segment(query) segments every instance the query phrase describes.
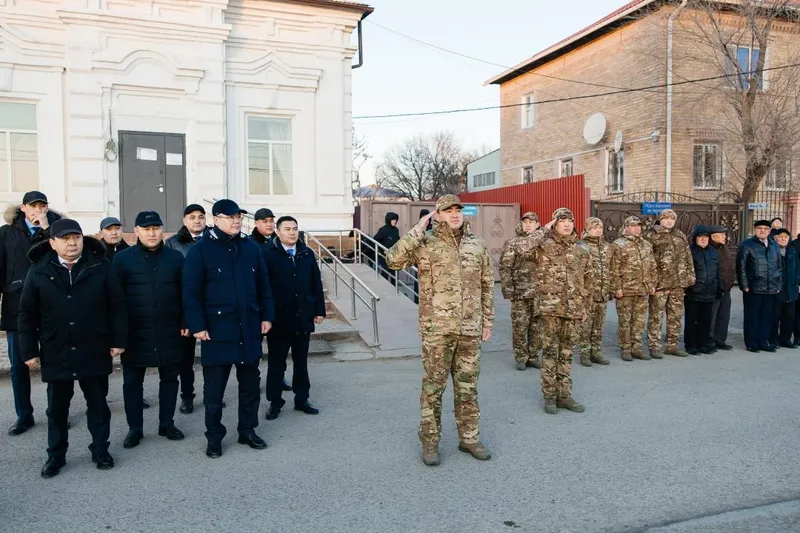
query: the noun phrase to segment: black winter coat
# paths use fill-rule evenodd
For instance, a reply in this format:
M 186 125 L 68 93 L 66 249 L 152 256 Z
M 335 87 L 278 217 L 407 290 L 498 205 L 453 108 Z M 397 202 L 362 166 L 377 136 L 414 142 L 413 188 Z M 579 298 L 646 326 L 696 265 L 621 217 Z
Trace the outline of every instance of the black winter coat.
M 781 256 L 782 274 L 782 283 L 781 290 L 777 298 L 779 302 L 786 303 L 796 302 L 798 298 L 798 287 L 800 284 L 800 259 L 794 246 L 787 246 L 785 255 Z
M 127 348 L 127 310 L 121 286 L 111 270 L 111 265 L 105 258 L 105 248 L 99 240 L 84 236 L 84 249 L 81 257 L 70 272 L 58 262 L 58 257 L 47 241 L 38 244 L 31 249 L 28 255 L 33 265 L 28 274 L 21 298 L 19 317 L 19 337 L 21 354 L 24 361 L 40 357 L 42 381 L 48 382 L 107 376 L 112 370 L 110 348 Z
M 778 294 L 782 286 L 782 270 L 778 245 L 773 241 L 769 239 L 769 246 L 765 247 L 761 241 L 753 236 L 742 242 L 739 248 L 737 258 L 737 275 L 739 287 L 742 291 L 746 289 L 755 294 Z
M 736 280 L 736 265 L 735 256 L 732 255 L 730 244 L 720 245 L 710 240 L 710 246 L 714 246 L 719 253 L 720 259 L 720 268 L 722 284 L 721 286 L 722 290 L 726 292 L 731 290 Z
M 123 239 L 115 246 L 107 243 L 101 239 L 101 243 L 104 245 L 106 252 L 105 256 L 109 262 L 113 262 L 114 257 L 119 253 L 125 250 L 130 248 L 130 245 Z
M 252 240 L 258 244 L 262 251 L 266 249 L 267 245 L 271 243 L 275 238 L 276 234 L 274 233 L 268 237 L 266 237 L 259 232 L 257 228 L 254 228 L 250 236 Z
M 196 243 L 192 235 L 185 226 L 182 226 L 176 234 L 168 238 L 165 242 L 165 247 L 179 251 L 185 258 L 188 253 L 189 249 Z M 206 237 L 208 233 L 208 228 L 203 233 L 201 239 Z
M 2 303 L 0 309 L 0 330 L 7 331 L 17 331 L 17 322 L 18 308 L 24 282 L 31 264 L 26 255 L 32 246 L 49 238 L 48 230 L 41 231 L 35 237 L 31 235 L 25 222 L 25 215 L 20 210 L 18 205 L 10 205 L 3 214 L 6 225 L 0 227 L 0 283 L 2 283 Z M 47 216 L 49 225 L 62 217 L 53 211 L 49 211 Z
M 398 242 L 400 238 L 399 229 L 395 226 L 390 225 L 392 220 L 399 220 L 398 215 L 392 212 L 388 212 L 385 217 L 385 225 L 381 227 L 375 235 L 373 239 L 388 249 L 391 249 L 394 244 Z M 381 250 L 382 254 L 385 251 Z
M 119 280 L 124 292 L 128 311 L 128 324 L 129 340 L 127 349 L 122 356 L 122 364 L 134 367 L 156 367 L 176 365 L 181 361 L 182 339 L 180 332 L 183 326 L 182 293 L 182 274 L 184 259 L 180 252 L 161 245 L 157 251 L 149 251 L 140 243 L 117 254 L 112 264 L 112 270 Z
M 270 334 L 282 335 L 289 334 L 310 333 L 314 331 L 314 317 L 326 315 L 325 304 L 320 271 L 313 251 L 299 240 L 296 245 L 294 260 L 284 248 L 278 239 L 273 239 L 262 252 L 266 263 L 275 305 L 275 321 Z
M 686 295 L 689 300 L 699 302 L 712 302 L 721 297 L 722 289 L 722 283 L 720 257 L 719 251 L 715 247 L 710 244 L 703 249 L 694 243 L 689 246 L 692 256 L 695 272 L 695 284 L 687 289 Z

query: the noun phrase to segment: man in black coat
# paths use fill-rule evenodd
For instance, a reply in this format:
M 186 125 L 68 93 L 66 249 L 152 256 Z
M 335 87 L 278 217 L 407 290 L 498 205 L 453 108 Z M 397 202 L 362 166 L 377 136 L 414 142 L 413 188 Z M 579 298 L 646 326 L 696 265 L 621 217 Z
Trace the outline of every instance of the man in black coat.
M 685 322 L 684 337 L 686 352 L 693 355 L 714 353 L 716 349 L 711 333 L 711 323 L 714 302 L 722 297 L 720 259 L 719 252 L 710 243 L 711 230 L 707 225 L 698 224 L 695 230 L 690 247 L 695 274 L 695 282 L 693 286 L 687 288 L 685 296 Z
M 2 283 L 2 308 L 0 316 L 0 330 L 6 331 L 6 336 L 11 367 L 10 372 L 17 419 L 8 431 L 9 435 L 15 436 L 24 433 L 34 425 L 33 409 L 31 401 L 31 384 L 29 370 L 21 356 L 17 328 L 17 319 L 19 302 L 26 276 L 31 265 L 26 254 L 33 245 L 48 240 L 48 227 L 61 217 L 56 213 L 49 210 L 47 197 L 39 191 L 30 191 L 24 195 L 22 205 L 11 205 L 6 209 L 4 218 L 7 225 L 0 227 L 0 283 Z
M 715 301 L 712 307 L 712 320 L 710 328 L 716 348 L 723 350 L 732 350 L 733 346 L 727 343 L 731 306 L 731 297 L 730 292 L 736 280 L 735 251 L 731 252 L 730 247 L 727 243 L 727 228 L 719 225 L 714 225 L 710 227 L 711 237 L 711 245 L 719 252 L 722 295 L 720 299 Z
M 744 337 L 747 350 L 756 353 L 762 350 L 773 352 L 777 351 L 769 343 L 773 310 L 776 298 L 782 287 L 782 268 L 778 246 L 769 238 L 770 222 L 765 220 L 759 220 L 754 223 L 755 235 L 743 241 L 739 248 L 737 256 L 737 276 L 740 289 L 743 293 L 744 313 Z
M 206 233 L 206 213 L 204 207 L 198 204 L 190 204 L 184 210 L 183 225 L 176 234 L 168 238 L 165 243 L 166 247 L 179 251 L 185 258 L 190 248 L 200 241 Z M 191 334 L 182 339 L 182 355 L 179 370 L 181 397 L 180 412 L 184 414 L 192 413 L 194 408 L 193 401 L 195 396 L 194 391 L 194 383 L 195 379 L 194 366 L 197 340 Z
M 182 296 L 181 284 L 184 259 L 180 252 L 165 247 L 163 241 L 163 223 L 157 212 L 145 211 L 138 214 L 135 221 L 136 245 L 118 254 L 111 265 L 123 288 L 127 304 L 129 341 L 126 352 L 122 355 L 124 404 L 129 430 L 123 445 L 127 449 L 138 445 L 143 437 L 143 383 L 147 368 L 159 368 L 159 423 L 158 434 L 172 440 L 183 440 L 184 434 L 174 426 L 174 415 L 178 392 L 178 377 L 183 345 L 181 334 L 188 335 L 188 331 L 183 331 Z
M 267 336 L 268 348 L 268 365 L 266 395 L 270 405 L 266 415 L 267 420 L 273 420 L 277 418 L 285 401 L 281 398 L 287 355 L 291 348 L 293 367 L 292 389 L 295 395 L 295 409 L 310 414 L 320 413 L 309 401 L 310 384 L 307 361 L 311 334 L 315 325 L 321 324 L 326 314 L 320 271 L 313 252 L 299 238 L 297 220 L 290 216 L 284 216 L 278 219 L 277 236 L 263 252 L 276 309 L 274 326 Z
M 115 254 L 131 247 L 123 239 L 123 235 L 121 222 L 115 217 L 105 217 L 100 224 L 100 230 L 101 242 L 106 246 L 106 257 L 109 261 L 113 261 Z
M 50 239 L 34 246 L 27 255 L 33 265 L 28 273 L 20 302 L 19 319 L 20 350 L 26 363 L 31 368 L 41 365 L 42 380 L 47 383 L 48 407 L 48 459 L 41 472 L 43 478 L 55 477 L 66 463 L 65 458 L 68 446 L 68 413 L 74 390 L 74 381 L 78 381 L 86 402 L 87 425 L 92 436 L 91 453 L 93 462 L 102 470 L 113 468 L 115 462 L 109 453 L 110 413 L 106 400 L 109 375 L 112 371 L 112 358 L 122 354 L 127 344 L 127 312 L 122 290 L 105 257 L 105 248 L 97 239 L 84 238 L 78 222 L 62 218 L 51 225 Z
M 265 246 L 275 237 L 275 218 L 273 212 L 267 208 L 262 208 L 255 211 L 254 218 L 255 226 L 251 234 L 251 238 L 263 248 Z
M 390 275 L 391 273 L 386 263 L 385 256 L 386 250 L 390 249 L 400 239 L 399 230 L 397 226 L 400 216 L 393 212 L 388 212 L 385 216 L 385 225 L 381 227 L 374 236 L 374 240 L 378 243 L 382 245 L 385 249 L 378 248 L 376 255 L 377 255 L 379 272 L 384 278 L 395 284 L 396 280 L 395 276 Z
M 238 423 L 239 443 L 258 449 L 266 448 L 266 443 L 255 432 L 258 422 L 258 412 L 260 400 L 260 374 L 258 366 L 262 355 L 262 336 L 269 332 L 275 316 L 268 274 L 258 245 L 241 232 L 243 210 L 231 199 L 216 201 L 212 209 L 215 225 L 201 241 L 191 248 L 186 258 L 183 275 L 183 299 L 184 313 L 189 332 L 201 341 L 201 362 L 203 366 L 206 434 L 208 442 L 206 453 L 208 457 L 217 458 L 222 455 L 221 443 L 227 431 L 222 422 L 222 400 L 232 365 L 236 366 L 239 389 Z
M 798 289 L 800 285 L 800 262 L 795 247 L 790 246 L 791 234 L 786 228 L 780 228 L 773 233 L 772 237 L 779 250 L 782 269 L 782 282 L 781 289 L 776 298 L 773 314 L 772 325 L 769 342 L 773 348 L 781 347 L 791 349 L 797 349 L 792 340 L 792 336 L 794 331 L 795 309 L 799 294 Z

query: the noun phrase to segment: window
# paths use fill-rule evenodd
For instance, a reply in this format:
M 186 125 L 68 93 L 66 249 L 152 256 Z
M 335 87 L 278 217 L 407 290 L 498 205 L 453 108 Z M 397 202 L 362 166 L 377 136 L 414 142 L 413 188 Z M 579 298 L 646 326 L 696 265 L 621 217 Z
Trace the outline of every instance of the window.
M 35 104 L 8 102 L 0 102 L 0 192 L 23 192 L 38 189 L 38 147 L 37 124 L 37 109 Z
M 248 190 L 250 195 L 291 195 L 293 191 L 292 132 L 292 120 L 250 116 L 247 120 Z
M 722 180 L 722 156 L 720 144 L 710 143 L 703 143 L 701 144 L 695 144 L 693 148 L 693 181 L 695 189 L 720 189 Z
M 495 184 L 495 172 L 490 172 L 486 173 L 478 174 L 473 177 L 473 187 L 483 187 L 490 186 Z
M 521 106 L 522 112 L 522 128 L 531 128 L 534 126 L 535 112 L 535 103 L 533 94 L 529 94 L 524 96 L 522 100 L 523 105 Z
M 607 170 L 607 182 L 609 193 L 613 194 L 622 193 L 624 192 L 624 149 L 620 149 L 618 152 L 610 151 L 607 154 L 608 163 Z
M 525 184 L 533 183 L 534 179 L 533 171 L 533 167 L 526 167 L 524 168 L 523 169 L 523 176 L 522 183 Z
M 756 71 L 760 55 L 760 49 L 744 46 L 733 46 L 728 48 L 729 53 L 725 60 L 725 69 L 728 76 L 725 81 L 729 87 L 745 90 L 750 89 L 750 81 L 757 76 L 753 73 Z M 759 90 L 763 90 L 763 77 L 757 80 Z M 731 58 L 736 58 L 736 63 L 734 64 Z
M 559 177 L 566 177 L 574 175 L 573 172 L 573 159 L 560 160 Z
M 771 191 L 784 191 L 789 190 L 792 181 L 791 162 L 790 160 L 785 160 L 775 164 L 771 170 L 767 174 L 765 178 L 765 189 Z

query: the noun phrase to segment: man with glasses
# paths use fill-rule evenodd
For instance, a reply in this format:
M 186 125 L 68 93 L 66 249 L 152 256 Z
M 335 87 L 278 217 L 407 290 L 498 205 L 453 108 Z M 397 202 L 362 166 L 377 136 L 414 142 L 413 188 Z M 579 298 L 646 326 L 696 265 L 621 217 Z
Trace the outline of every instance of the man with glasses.
M 216 202 L 212 208 L 214 227 L 209 230 L 206 237 L 191 248 L 186 258 L 183 274 L 183 300 L 186 323 L 190 333 L 201 342 L 201 363 L 203 367 L 206 434 L 208 442 L 206 455 L 211 458 L 222 457 L 222 441 L 227 431 L 222 422 L 222 400 L 231 369 L 235 364 L 239 383 L 238 442 L 254 449 L 264 449 L 268 445 L 255 432 L 258 422 L 258 412 L 260 400 L 260 374 L 258 366 L 262 355 L 262 336 L 270 331 L 275 316 L 267 269 L 258 246 L 247 236 L 241 233 L 243 210 L 232 200 L 224 199 Z

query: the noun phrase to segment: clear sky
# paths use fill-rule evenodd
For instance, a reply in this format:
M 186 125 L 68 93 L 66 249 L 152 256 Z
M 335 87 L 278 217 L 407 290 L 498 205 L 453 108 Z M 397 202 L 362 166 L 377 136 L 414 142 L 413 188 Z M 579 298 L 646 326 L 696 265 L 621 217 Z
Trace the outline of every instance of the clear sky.
M 496 64 L 511 67 L 623 6 L 627 0 L 363 0 L 376 8 L 363 24 L 365 65 L 353 73 L 353 116 L 375 115 L 482 106 L 499 104 L 498 86 L 483 86 L 484 82 L 505 69 L 462 58 L 424 46 L 378 27 L 375 23 L 424 41 Z M 355 131 L 367 138 L 372 162 L 362 170 L 362 184 L 373 183 L 374 165 L 390 147 L 407 137 L 446 129 L 453 130 L 466 147 L 486 145 L 493 149 L 499 147 L 499 110 L 484 111 L 434 117 L 362 120 L 354 120 Z

